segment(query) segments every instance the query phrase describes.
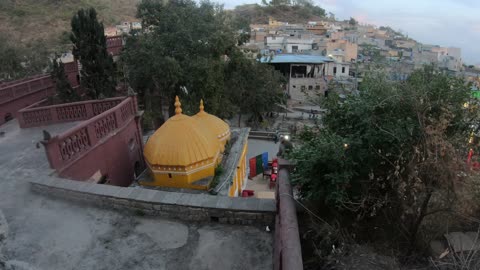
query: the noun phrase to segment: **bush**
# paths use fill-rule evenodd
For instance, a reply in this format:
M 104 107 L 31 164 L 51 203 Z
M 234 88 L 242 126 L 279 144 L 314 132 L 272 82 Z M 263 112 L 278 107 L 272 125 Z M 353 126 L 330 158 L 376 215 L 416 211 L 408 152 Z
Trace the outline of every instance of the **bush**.
M 291 154 L 297 165 L 297 170 L 292 179 L 293 183 L 299 186 L 300 194 L 303 198 L 314 201 L 321 201 L 328 206 L 338 209 L 340 214 L 356 216 L 356 222 L 375 226 L 382 224 L 383 229 L 391 231 L 411 248 L 416 242 L 418 232 L 426 217 L 459 207 L 467 199 L 460 195 L 459 183 L 468 183 L 470 172 L 465 168 L 466 142 L 471 128 L 478 120 L 477 112 L 464 109 L 465 102 L 475 102 L 470 100 L 470 91 L 463 80 L 440 73 L 431 66 L 415 71 L 406 82 L 393 82 L 388 80 L 384 74 L 369 74 L 362 84 L 359 95 L 350 95 L 342 102 L 332 94 L 323 102 L 327 112 L 323 120 L 324 128 L 317 136 L 304 136 L 303 145 Z M 382 217 L 375 221 L 376 216 Z
M 218 177 L 220 176 L 224 173 L 224 169 L 222 165 L 218 165 L 215 169 L 214 175 L 216 176 L 214 177 Z

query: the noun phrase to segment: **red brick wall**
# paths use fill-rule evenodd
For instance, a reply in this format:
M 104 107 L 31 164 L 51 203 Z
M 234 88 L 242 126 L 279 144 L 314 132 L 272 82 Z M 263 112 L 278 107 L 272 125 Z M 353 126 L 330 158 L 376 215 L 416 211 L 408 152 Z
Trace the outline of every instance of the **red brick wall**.
M 16 81 L 5 83 L 0 86 L 0 125 L 4 123 L 7 115 L 11 115 L 12 117 L 16 117 L 18 111 L 30 105 L 38 102 L 55 93 L 55 87 L 49 75 L 43 75 L 28 79 L 23 79 Z
M 123 38 L 120 36 L 113 36 L 111 37 L 107 37 L 106 42 L 107 48 L 107 52 L 114 56 L 118 56 L 123 48 Z
M 79 74 L 78 63 L 75 59 L 73 62 L 65 63 L 64 64 L 64 69 L 67 76 L 69 82 L 72 87 L 75 88 L 79 86 L 80 85 L 79 78 Z
M 128 186 L 132 181 L 136 162 L 140 169 L 144 168 L 142 134 L 140 126 L 140 120 L 135 96 L 126 98 L 119 104 L 81 123 L 59 135 L 55 136 L 48 141 L 44 142 L 47 156 L 51 167 L 62 177 L 83 181 L 89 180 L 98 170 L 102 176 L 107 176 L 111 184 L 122 186 Z M 43 115 L 43 109 L 47 113 L 49 107 L 37 108 Z M 62 106 L 77 106 L 74 104 L 65 104 Z
M 103 143 L 97 146 L 85 155 L 63 170 L 58 174 L 62 177 L 69 178 L 82 181 L 87 180 L 98 171 L 103 175 L 108 175 L 111 184 L 119 186 L 129 186 L 134 178 L 135 163 L 138 162 L 139 166 L 143 168 L 144 166 L 142 153 L 143 149 L 139 132 L 136 121 L 132 120 L 121 131 L 109 138 Z

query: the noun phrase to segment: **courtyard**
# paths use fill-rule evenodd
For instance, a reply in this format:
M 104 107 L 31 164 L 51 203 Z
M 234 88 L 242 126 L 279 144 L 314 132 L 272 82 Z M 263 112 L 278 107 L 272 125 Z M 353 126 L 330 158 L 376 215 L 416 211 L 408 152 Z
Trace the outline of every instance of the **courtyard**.
M 27 266 L 31 269 L 210 269 L 272 269 L 273 234 L 260 227 L 204 223 L 186 223 L 173 220 L 135 215 L 125 212 L 93 207 L 36 194 L 30 191 L 29 180 L 47 177 L 55 177 L 48 164 L 43 147 L 36 144 L 43 138 L 42 130 L 45 129 L 53 135 L 72 127 L 76 123 L 69 123 L 36 128 L 20 129 L 15 120 L 0 126 L 0 208 L 7 220 L 9 232 L 0 250 L 6 261 L 6 265 Z

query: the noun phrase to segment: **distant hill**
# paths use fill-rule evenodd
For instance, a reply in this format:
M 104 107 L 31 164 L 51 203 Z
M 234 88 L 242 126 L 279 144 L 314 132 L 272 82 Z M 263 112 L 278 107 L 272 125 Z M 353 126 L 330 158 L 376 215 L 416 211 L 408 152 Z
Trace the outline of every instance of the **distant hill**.
M 268 18 L 271 17 L 277 20 L 292 23 L 304 23 L 308 20 L 314 21 L 315 20 L 325 20 L 326 15 L 325 10 L 317 6 L 303 6 L 299 5 L 291 6 L 263 6 L 256 4 L 247 4 L 235 7 L 232 12 L 239 17 L 249 20 L 250 23 L 255 24 L 263 24 L 268 23 Z
M 124 20 L 132 20 L 136 13 L 136 5 L 141 0 L 0 0 L 0 37 L 21 46 L 30 47 L 31 43 L 40 42 L 44 43 L 50 49 L 54 49 L 61 44 L 69 43 L 68 37 L 64 32 L 70 30 L 70 19 L 79 8 L 94 7 L 106 26 L 116 24 Z

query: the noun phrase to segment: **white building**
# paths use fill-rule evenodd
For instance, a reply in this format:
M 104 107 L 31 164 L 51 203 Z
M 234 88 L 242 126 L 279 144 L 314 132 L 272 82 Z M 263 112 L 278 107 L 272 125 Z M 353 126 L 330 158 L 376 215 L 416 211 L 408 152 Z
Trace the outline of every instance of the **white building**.
M 348 63 L 338 62 L 334 61 L 336 62 L 331 62 L 327 63 L 326 68 L 326 75 L 328 76 L 332 76 L 336 78 L 348 78 L 349 76 L 350 68 L 350 64 Z
M 313 49 L 314 39 L 312 38 L 293 37 L 287 36 L 268 36 L 265 40 L 265 48 L 272 50 L 280 50 L 284 53 L 299 53 L 305 51 L 310 51 Z
M 262 58 L 260 62 L 271 64 L 278 70 L 288 78 L 288 82 L 286 90 L 292 100 L 299 102 L 309 101 L 307 97 L 320 93 L 324 93 L 327 89 L 327 80 L 326 76 L 329 71 L 329 64 L 334 61 L 331 58 L 317 55 L 309 55 L 299 54 L 295 55 L 287 54 L 281 54 Z

